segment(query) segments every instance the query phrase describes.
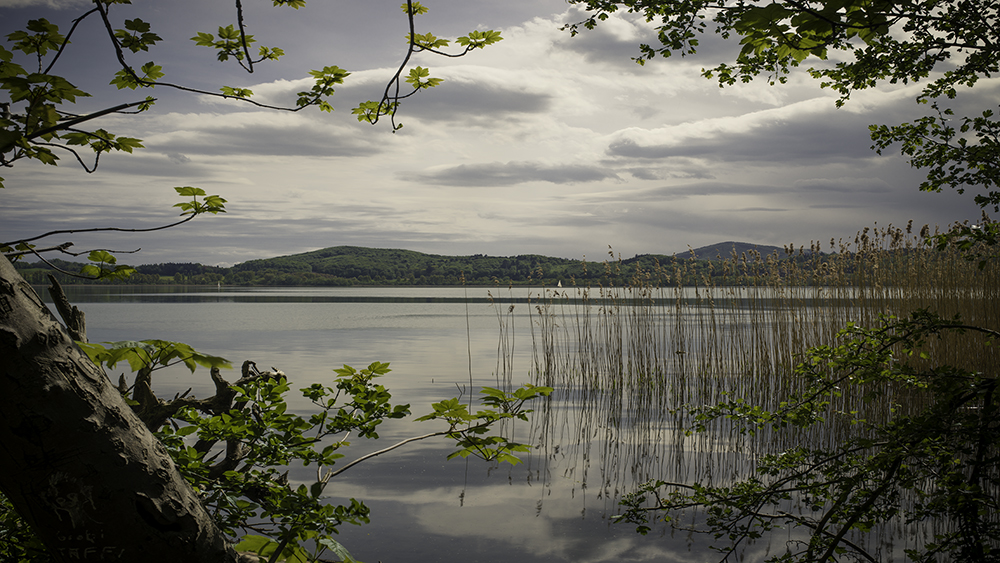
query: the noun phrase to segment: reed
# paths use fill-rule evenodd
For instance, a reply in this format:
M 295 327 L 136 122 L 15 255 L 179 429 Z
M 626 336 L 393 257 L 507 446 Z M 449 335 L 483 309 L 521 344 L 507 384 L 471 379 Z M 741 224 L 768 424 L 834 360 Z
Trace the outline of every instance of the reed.
M 753 470 L 758 455 L 805 443 L 817 448 L 826 447 L 856 431 L 835 413 L 860 411 L 871 421 L 886 419 L 894 409 L 920 405 L 910 390 L 887 389 L 887 401 L 873 402 L 847 392 L 830 405 L 826 423 L 798 432 L 740 434 L 720 421 L 707 432 L 691 434 L 690 405 L 708 405 L 735 398 L 770 409 L 803 385 L 791 373 L 801 354 L 812 346 L 836 343 L 838 332 L 849 323 L 873 327 L 884 314 L 903 317 L 918 309 L 930 309 L 947 318 L 959 315 L 965 323 L 1000 330 L 1000 285 L 996 260 L 979 269 L 959 248 L 931 249 L 922 242 L 930 233 L 926 226 L 918 233 L 909 225 L 865 228 L 851 240 L 831 240 L 825 254 L 819 242 L 766 256 L 756 252 L 717 258 L 708 268 L 694 260 L 676 260 L 650 268 L 626 267 L 620 259 L 603 263 L 605 283 L 592 287 L 542 288 L 530 304 L 533 382 L 557 388 L 553 401 L 541 406 L 533 424 L 541 463 L 559 458 L 564 472 L 587 483 L 593 461 L 599 464 L 601 495 L 612 503 L 624 487 L 652 478 L 716 482 L 735 479 Z M 986 347 L 978 336 L 953 334 L 927 343 L 928 361 L 994 373 L 1000 364 L 998 346 Z M 499 355 L 512 354 L 509 312 L 497 312 L 502 325 Z

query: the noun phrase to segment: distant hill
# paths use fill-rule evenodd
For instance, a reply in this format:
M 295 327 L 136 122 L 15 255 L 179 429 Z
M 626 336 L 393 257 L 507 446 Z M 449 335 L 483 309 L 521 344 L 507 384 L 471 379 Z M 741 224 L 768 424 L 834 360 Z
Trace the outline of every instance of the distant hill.
M 399 249 L 383 249 L 352 246 L 336 246 L 303 253 L 247 261 L 228 268 L 179 263 L 141 265 L 129 283 L 148 284 L 204 284 L 285 286 L 419 285 L 566 284 L 600 284 L 623 285 L 631 283 L 636 272 L 653 273 L 665 283 L 667 278 L 679 276 L 693 280 L 705 274 L 719 276 L 709 266 L 711 260 L 730 258 L 734 248 L 739 256 L 753 249 L 764 255 L 776 252 L 782 257 L 787 256 L 783 248 L 736 242 L 725 242 L 674 255 L 637 255 L 632 258 L 594 262 L 529 254 L 513 256 L 490 256 L 483 254 L 464 256 L 446 256 Z M 18 267 L 32 283 L 44 283 L 44 275 L 52 270 L 42 263 L 28 264 L 18 263 Z M 670 268 L 676 262 L 684 262 L 684 274 L 675 274 Z M 63 283 L 85 283 L 73 278 L 57 274 Z
M 514 256 L 490 256 L 482 254 L 467 256 L 447 256 L 396 249 L 380 249 L 350 246 L 337 246 L 304 253 L 250 261 L 235 265 L 231 269 L 237 277 L 269 271 L 283 274 L 314 275 L 344 280 L 345 285 L 356 283 L 366 284 L 447 285 L 465 283 L 483 284 L 512 281 L 522 283 L 555 277 L 562 279 L 589 277 L 582 261 L 529 254 Z
M 705 246 L 675 255 L 679 258 L 687 259 L 692 258 L 715 261 L 720 260 L 731 259 L 734 251 L 739 256 L 750 251 L 755 251 L 766 256 L 776 252 L 781 256 L 786 256 L 786 249 L 781 247 L 764 245 L 759 245 L 742 242 L 729 241 Z M 804 253 L 811 253 L 807 248 Z

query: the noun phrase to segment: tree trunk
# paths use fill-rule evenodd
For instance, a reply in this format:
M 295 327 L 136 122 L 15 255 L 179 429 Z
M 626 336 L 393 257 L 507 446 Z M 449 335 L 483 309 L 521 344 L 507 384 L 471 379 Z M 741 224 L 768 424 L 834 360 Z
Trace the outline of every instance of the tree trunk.
M 177 472 L 167 452 L 131 410 L 113 385 L 76 345 L 6 258 L 0 260 L 0 469 L 0 488 L 58 561 L 218 562 L 236 562 L 236 555 L 200 503 L 194 491 Z

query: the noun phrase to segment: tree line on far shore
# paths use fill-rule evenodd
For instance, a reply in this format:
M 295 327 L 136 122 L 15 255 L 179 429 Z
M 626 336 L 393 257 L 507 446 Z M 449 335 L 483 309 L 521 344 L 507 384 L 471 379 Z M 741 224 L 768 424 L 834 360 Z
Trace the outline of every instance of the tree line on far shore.
M 44 284 L 52 274 L 63 284 L 91 283 L 274 286 L 432 285 L 559 284 L 565 285 L 628 285 L 638 273 L 654 275 L 664 284 L 696 285 L 707 278 L 716 283 L 740 283 L 738 272 L 716 266 L 723 259 L 752 262 L 770 259 L 805 261 L 821 256 L 809 250 L 750 245 L 746 243 L 721 243 L 676 255 L 642 254 L 627 259 L 610 253 L 605 261 L 595 262 L 530 254 L 514 256 L 492 256 L 481 254 L 462 256 L 435 255 L 405 250 L 340 246 L 294 255 L 248 261 L 229 267 L 213 266 L 194 263 L 162 263 L 135 266 L 136 272 L 126 280 L 86 280 L 58 271 L 77 272 L 81 263 L 49 259 L 50 265 L 43 262 L 19 262 L 15 264 L 28 283 Z

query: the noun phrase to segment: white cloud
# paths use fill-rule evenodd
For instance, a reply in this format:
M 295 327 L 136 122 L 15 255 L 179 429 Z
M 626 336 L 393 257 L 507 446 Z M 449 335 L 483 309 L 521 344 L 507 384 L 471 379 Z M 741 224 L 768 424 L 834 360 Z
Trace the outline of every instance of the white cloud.
M 869 150 L 868 124 L 906 120 L 927 108 L 913 103 L 914 85 L 856 93 L 844 109 L 835 109 L 834 96 L 800 72 L 786 85 L 770 87 L 760 81 L 721 90 L 699 72 L 732 54 L 733 44 L 706 35 L 697 56 L 658 58 L 641 67 L 632 62 L 639 40 L 655 40 L 642 18 L 614 16 L 595 31 L 572 37 L 558 28 L 575 17 L 560 1 L 547 4 L 561 11 L 539 15 L 531 2 L 517 2 L 525 17 L 504 13 L 504 42 L 457 60 L 421 55 L 413 60 L 446 82 L 404 101 L 397 119 L 406 126 L 394 135 L 387 127 L 359 124 L 349 110 L 361 101 L 380 97 L 400 51 L 384 48 L 372 64 L 357 66 L 336 93 L 332 115 L 310 108 L 297 113 L 255 110 L 237 102 L 167 91 L 148 115 L 106 117 L 101 124 L 114 132 L 142 138 L 147 147 L 133 155 L 108 155 L 95 176 L 83 176 L 68 157 L 58 169 L 22 165 L 6 172 L 5 209 L 17 209 L 19 225 L 43 225 L 55 219 L 29 193 L 68 203 L 101 200 L 109 211 L 173 204 L 171 193 L 149 197 L 174 185 L 197 185 L 230 200 L 230 217 L 212 233 L 233 240 L 211 247 L 158 242 L 188 240 L 186 234 L 160 234 L 140 244 L 146 248 L 167 247 L 208 263 L 241 261 L 251 252 L 275 255 L 323 245 L 326 241 L 409 248 L 437 253 L 546 254 L 582 257 L 610 244 L 628 253 L 669 253 L 724 240 L 772 243 L 845 235 L 874 220 L 946 222 L 976 210 L 954 194 L 917 194 L 920 175 L 895 156 L 878 157 Z M 289 59 L 233 81 L 212 58 L 176 61 L 169 75 L 194 77 L 213 90 L 219 81 L 252 88 L 262 102 L 289 105 L 312 81 L 300 78 L 319 48 L 304 34 L 284 37 Z M 332 3 L 313 5 L 274 24 L 286 32 L 294 20 L 307 31 L 312 22 L 344 27 Z M 489 13 L 464 7 L 451 13 L 443 6 L 441 18 L 463 13 L 472 19 L 448 23 L 457 28 L 489 21 Z M 995 86 L 984 80 L 964 103 L 995 103 Z M 254 20 L 254 32 L 268 37 L 271 20 Z M 372 43 L 398 45 L 398 36 L 370 37 Z M 188 2 L 187 23 L 201 4 Z M 14 217 L 0 231 L 13 230 Z

